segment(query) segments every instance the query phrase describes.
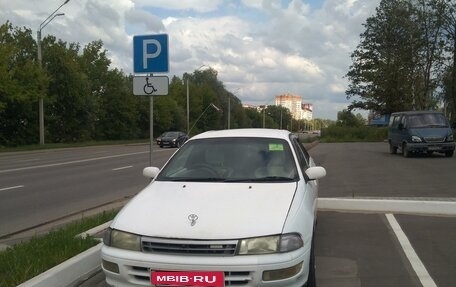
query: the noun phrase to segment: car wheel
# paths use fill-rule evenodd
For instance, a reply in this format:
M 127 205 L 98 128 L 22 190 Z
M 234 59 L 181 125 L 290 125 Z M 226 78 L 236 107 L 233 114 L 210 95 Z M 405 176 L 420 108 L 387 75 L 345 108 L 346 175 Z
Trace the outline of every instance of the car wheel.
M 397 147 L 392 145 L 393 144 L 389 143 L 390 153 L 392 154 L 396 154 L 397 152 Z
M 163 145 L 160 145 L 160 148 L 163 148 Z
M 402 152 L 404 157 L 410 157 L 410 153 L 407 148 L 407 144 L 405 143 L 403 143 L 402 148 Z
M 454 151 L 446 151 L 445 154 L 446 157 L 452 157 L 454 153 Z
M 181 146 L 181 142 L 177 142 L 176 145 L 177 148 L 180 148 Z
M 316 283 L 315 262 L 315 251 L 314 240 L 312 237 L 312 242 L 310 258 L 309 267 L 309 273 L 307 283 L 302 287 L 316 287 Z

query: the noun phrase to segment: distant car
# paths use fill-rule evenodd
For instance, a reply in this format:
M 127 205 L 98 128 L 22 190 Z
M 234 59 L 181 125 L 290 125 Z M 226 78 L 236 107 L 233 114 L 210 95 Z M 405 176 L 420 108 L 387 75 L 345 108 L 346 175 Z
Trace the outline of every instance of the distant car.
M 168 131 L 159 136 L 156 140 L 158 146 L 159 145 L 161 149 L 165 146 L 174 147 L 179 147 L 183 144 L 188 140 L 188 137 L 186 133 L 177 131 Z
M 258 129 L 233 129 L 207 132 L 191 138 L 170 159 L 160 171 L 157 167 L 146 167 L 142 173 L 153 180 L 147 187 L 133 198 L 118 214 L 105 234 L 101 255 L 103 269 L 109 286 L 242 286 L 246 287 L 269 286 L 315 287 L 315 257 L 314 236 L 316 225 L 318 186 L 318 179 L 326 175 L 325 168 L 316 165 L 296 136 L 286 130 Z
M 415 153 L 424 153 L 429 155 L 435 152 L 442 153 L 447 157 L 452 157 L 454 153 L 455 147 L 453 132 L 448 122 L 443 113 L 435 111 L 409 111 L 405 112 L 399 112 L 391 114 L 388 131 L 388 140 L 390 153 L 395 154 L 399 148 L 402 152 L 403 156 L 408 157 Z

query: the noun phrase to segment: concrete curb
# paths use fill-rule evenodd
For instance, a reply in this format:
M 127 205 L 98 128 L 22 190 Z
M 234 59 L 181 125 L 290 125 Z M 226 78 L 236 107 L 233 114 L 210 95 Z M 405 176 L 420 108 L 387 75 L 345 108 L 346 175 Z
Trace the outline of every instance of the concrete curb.
M 31 279 L 17 286 L 20 287 L 69 287 L 78 286 L 81 282 L 89 277 L 99 270 L 101 263 L 101 249 L 102 243 L 101 243 L 93 247 L 76 256 L 71 258 L 66 261 Z
M 319 211 L 338 211 L 359 212 L 382 213 L 410 214 L 417 215 L 446 216 L 456 216 L 456 201 L 441 201 L 419 200 L 387 199 L 361 199 L 339 198 L 319 198 L 317 207 Z

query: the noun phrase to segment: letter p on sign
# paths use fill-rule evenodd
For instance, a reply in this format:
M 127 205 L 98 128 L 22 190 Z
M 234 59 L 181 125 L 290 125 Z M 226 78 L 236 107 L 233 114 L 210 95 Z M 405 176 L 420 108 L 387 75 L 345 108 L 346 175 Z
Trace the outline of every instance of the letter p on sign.
M 165 73 L 169 72 L 168 40 L 168 34 L 159 34 L 157 35 L 152 35 L 134 36 L 133 39 L 134 73 Z

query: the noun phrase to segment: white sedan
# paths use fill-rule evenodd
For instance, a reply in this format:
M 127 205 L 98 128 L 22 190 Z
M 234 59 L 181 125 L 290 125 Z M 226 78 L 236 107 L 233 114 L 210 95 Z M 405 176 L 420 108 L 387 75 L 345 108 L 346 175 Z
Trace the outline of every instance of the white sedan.
M 286 130 L 258 129 L 239 129 L 206 132 L 190 139 L 174 154 L 161 170 L 154 167 L 144 168 L 144 175 L 153 178 L 152 182 L 122 209 L 107 230 L 102 251 L 102 265 L 108 285 L 116 286 L 315 286 L 314 233 L 317 213 L 318 179 L 326 175 L 325 169 L 316 165 L 296 136 Z

